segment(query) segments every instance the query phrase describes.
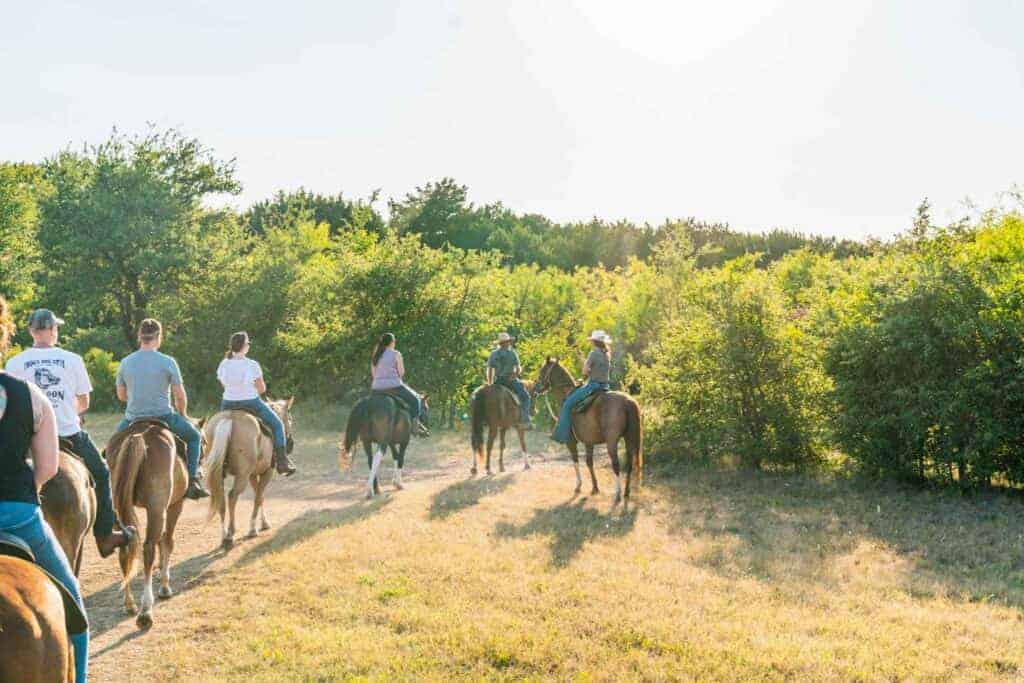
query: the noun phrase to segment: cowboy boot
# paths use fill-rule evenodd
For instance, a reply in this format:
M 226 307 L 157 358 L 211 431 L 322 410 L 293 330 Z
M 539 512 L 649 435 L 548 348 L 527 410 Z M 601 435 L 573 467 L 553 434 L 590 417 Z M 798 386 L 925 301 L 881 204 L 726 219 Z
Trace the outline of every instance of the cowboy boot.
M 413 436 L 421 437 L 425 438 L 430 436 L 430 430 L 417 418 L 412 419 L 412 432 Z
M 185 493 L 185 497 L 195 501 L 203 498 L 209 497 L 210 493 L 204 487 L 198 477 L 190 477 L 187 489 Z
M 291 476 L 295 474 L 297 470 L 287 453 L 286 448 L 281 446 L 275 446 L 272 458 L 272 464 L 278 473 L 287 476 Z
M 101 558 L 106 558 L 118 548 L 128 546 L 136 535 L 137 531 L 134 526 L 129 526 L 125 527 L 118 523 L 118 529 L 114 529 L 110 534 L 102 537 L 96 537 L 95 541 Z

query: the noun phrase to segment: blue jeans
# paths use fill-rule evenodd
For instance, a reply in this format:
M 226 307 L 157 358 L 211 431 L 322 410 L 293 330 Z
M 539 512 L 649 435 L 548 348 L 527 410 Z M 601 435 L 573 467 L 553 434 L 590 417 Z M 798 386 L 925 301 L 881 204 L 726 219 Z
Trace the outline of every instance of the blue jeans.
M 196 478 L 201 452 L 201 435 L 198 429 L 187 419 L 178 413 L 171 413 L 166 415 L 156 416 L 146 416 L 165 422 L 172 432 L 184 440 L 187 448 L 187 467 L 190 478 Z M 116 432 L 120 432 L 128 427 L 132 421 L 125 418 L 118 424 Z
M 286 438 L 285 429 L 282 421 L 266 402 L 259 398 L 243 400 L 222 400 L 221 410 L 249 409 L 257 414 L 259 418 L 271 427 L 275 446 L 282 449 L 286 447 Z
M 594 392 L 600 389 L 609 390 L 609 383 L 589 381 L 589 382 L 573 390 L 566 398 L 562 405 L 558 421 L 552 437 L 557 442 L 567 444 L 572 437 L 571 428 L 571 412 L 573 408 Z
M 88 433 L 84 430 L 68 437 L 62 437 L 69 442 L 71 452 L 82 458 L 88 470 L 94 479 L 97 502 L 97 511 L 93 529 L 94 536 L 101 538 L 110 534 L 117 520 L 112 500 L 109 469 L 106 462 L 100 454 Z
M 43 518 L 40 507 L 31 503 L 11 502 L 0 502 L 0 530 L 17 536 L 29 545 L 39 566 L 49 572 L 66 586 L 85 614 L 85 608 L 78 583 L 69 562 L 50 527 Z M 89 633 L 87 628 L 83 633 L 70 635 L 75 663 L 77 683 L 87 681 Z
M 522 381 L 517 378 L 513 377 L 511 378 L 496 378 L 495 383 L 510 389 L 518 397 L 520 406 L 522 422 L 530 422 L 532 400 Z
M 421 396 L 406 384 L 402 383 L 397 387 L 382 389 L 372 389 L 373 391 L 388 392 L 393 392 L 401 396 L 404 402 L 412 413 L 411 416 L 414 419 L 420 419 L 423 414 Z

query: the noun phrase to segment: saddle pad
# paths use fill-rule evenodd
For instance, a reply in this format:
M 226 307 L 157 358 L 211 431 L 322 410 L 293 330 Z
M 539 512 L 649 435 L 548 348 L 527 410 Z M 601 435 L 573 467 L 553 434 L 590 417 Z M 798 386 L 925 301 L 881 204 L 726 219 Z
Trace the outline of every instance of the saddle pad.
M 57 588 L 61 595 L 65 613 L 65 621 L 68 632 L 72 634 L 83 633 L 88 627 L 88 619 L 66 586 L 54 576 L 37 564 L 30 548 L 21 538 L 5 532 L 0 532 L 0 556 L 9 556 L 35 565 Z
M 585 413 L 597 398 L 604 394 L 608 393 L 608 390 L 598 389 L 593 392 L 582 401 L 574 407 L 572 412 L 575 414 Z

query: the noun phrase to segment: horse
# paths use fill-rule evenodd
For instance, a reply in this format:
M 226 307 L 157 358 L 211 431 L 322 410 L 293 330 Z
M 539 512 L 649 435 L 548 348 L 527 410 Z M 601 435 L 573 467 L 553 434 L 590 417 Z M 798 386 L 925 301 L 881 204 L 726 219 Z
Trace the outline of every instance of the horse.
M 366 498 L 371 499 L 380 492 L 378 472 L 385 450 L 389 447 L 395 463 L 394 485 L 396 490 L 403 490 L 402 475 L 405 456 L 411 433 L 411 418 L 407 408 L 399 399 L 382 392 L 375 392 L 356 403 L 349 415 L 343 439 L 339 446 L 339 467 L 343 472 L 351 463 L 351 451 L 357 440 L 361 440 L 367 459 L 369 470 Z M 427 424 L 429 406 L 425 394 L 422 398 L 422 423 Z M 378 449 L 374 453 L 373 444 L 378 444 Z
M 605 443 L 616 479 L 615 503 L 630 496 L 633 470 L 637 470 L 638 484 L 642 484 L 643 452 L 643 431 L 638 403 L 627 394 L 609 391 L 598 395 L 582 414 L 572 414 L 572 437 L 567 445 L 575 467 L 576 483 L 575 493 L 581 492 L 582 484 L 577 446 L 577 440 L 584 444 L 586 452 L 586 461 L 592 480 L 592 494 L 600 493 L 593 465 L 593 445 Z M 549 357 L 541 368 L 532 392 L 535 397 L 550 391 L 555 396 L 560 406 L 578 384 L 556 358 Z M 625 463 L 626 481 L 623 495 L 618 454 L 618 441 L 625 438 L 627 456 Z
M 75 680 L 75 670 L 71 644 L 68 635 L 63 597 L 51 579 L 33 563 L 19 557 L 0 555 L 0 672 L 0 681 L 14 681 L 30 683 L 68 683 Z
M 266 516 L 264 506 L 265 490 L 276 472 L 271 465 L 273 450 L 273 438 L 263 433 L 258 419 L 249 412 L 238 410 L 225 410 L 200 423 L 206 440 L 210 445 L 209 452 L 205 459 L 207 463 L 207 482 L 210 493 L 208 520 L 219 514 L 222 528 L 222 547 L 225 551 L 231 549 L 234 543 L 236 506 L 239 497 L 250 484 L 255 495 L 247 539 L 257 537 L 257 518 L 261 519 L 259 531 L 265 531 L 271 528 Z M 290 447 L 293 423 L 290 413 L 294 398 L 286 400 L 269 401 L 268 405 L 282 419 Z M 227 475 L 233 476 L 233 484 L 225 502 L 224 485 Z
M 479 386 L 473 393 L 470 400 L 471 426 L 471 446 L 473 453 L 472 477 L 476 475 L 479 461 L 484 459 L 483 441 L 483 430 L 485 423 L 488 429 L 486 449 L 486 474 L 491 476 L 491 453 L 496 436 L 499 436 L 499 472 L 505 472 L 503 461 L 506 433 L 509 428 L 515 428 L 518 435 L 524 460 L 524 470 L 530 470 L 530 463 L 525 438 L 525 433 L 520 421 L 520 407 L 514 393 L 506 387 L 496 384 Z M 528 391 L 532 389 L 532 382 L 525 382 Z
M 188 477 L 184 458 L 179 455 L 179 446 L 173 433 L 163 424 L 154 420 L 139 420 L 112 437 L 105 450 L 111 473 L 111 482 L 116 512 L 122 521 L 141 529 L 134 508 L 145 508 L 147 518 L 145 539 L 142 545 L 144 581 L 141 610 L 137 609 L 128 584 L 136 567 L 140 549 L 139 535 L 126 547 L 119 548 L 119 559 L 123 577 L 124 607 L 127 614 L 138 614 L 135 624 L 144 629 L 152 626 L 153 589 L 152 578 L 157 546 L 160 552 L 160 599 L 167 599 L 173 595 L 170 585 L 170 557 L 174 547 L 173 535 L 183 506 Z
M 41 507 L 44 517 L 56 536 L 76 575 L 80 572 L 85 540 L 95 521 L 97 508 L 96 495 L 87 469 L 82 461 L 69 452 L 61 450 L 59 454 L 57 474 L 44 485 L 40 493 Z

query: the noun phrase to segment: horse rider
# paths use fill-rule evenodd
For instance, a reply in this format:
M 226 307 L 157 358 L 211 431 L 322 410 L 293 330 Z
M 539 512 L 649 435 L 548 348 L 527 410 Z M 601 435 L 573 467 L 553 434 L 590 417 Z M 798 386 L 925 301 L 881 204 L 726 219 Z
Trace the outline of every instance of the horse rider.
M 272 461 L 278 473 L 288 476 L 295 474 L 296 469 L 288 455 L 285 428 L 281 419 L 260 396 L 267 391 L 260 364 L 256 361 L 247 357 L 252 341 L 245 331 L 235 333 L 230 337 L 229 346 L 224 359 L 220 363 L 217 370 L 217 377 L 224 389 L 221 405 L 221 411 L 238 410 L 248 410 L 269 426 L 273 434 L 273 452 Z
M 611 337 L 602 330 L 597 330 L 592 332 L 588 339 L 593 347 L 583 366 L 583 375 L 588 379 L 586 383 L 576 388 L 567 396 L 562 405 L 557 425 L 551 437 L 555 441 L 566 445 L 572 437 L 571 430 L 571 414 L 574 407 L 596 391 L 607 391 L 610 387 L 611 355 Z
M 83 359 L 78 355 L 57 346 L 59 328 L 65 322 L 48 309 L 36 309 L 29 318 L 28 326 L 34 346 L 10 359 L 4 368 L 11 376 L 33 383 L 42 390 L 50 402 L 56 416 L 58 437 L 64 441 L 65 448 L 83 460 L 95 483 L 97 510 L 93 533 L 101 557 L 108 557 L 115 549 L 128 545 L 136 533 L 135 527 L 122 527 L 115 513 L 111 493 L 109 468 L 88 433 L 82 427 L 81 416 L 89 407 L 92 386 Z
M 148 317 L 141 322 L 138 333 L 140 348 L 123 359 L 120 364 L 116 378 L 116 391 L 119 400 L 126 403 L 125 416 L 117 426 L 117 433 L 127 429 L 133 421 L 144 418 L 152 418 L 164 422 L 173 433 L 186 442 L 187 464 L 189 482 L 185 497 L 195 500 L 210 496 L 198 477 L 198 467 L 201 454 L 201 434 L 187 416 L 188 399 L 178 364 L 174 358 L 159 352 L 162 341 L 162 327 L 159 321 Z M 176 412 L 172 409 L 169 393 L 173 393 Z
M 507 388 L 515 394 L 519 401 L 521 416 L 521 423 L 524 428 L 529 430 L 533 429 L 531 418 L 531 397 L 520 378 L 522 371 L 520 360 L 517 353 L 512 347 L 512 337 L 506 332 L 500 332 L 496 341 L 498 347 L 490 353 L 487 363 L 487 384 L 497 384 Z
M 389 332 L 382 334 L 374 348 L 371 359 L 372 390 L 397 393 L 410 410 L 413 435 L 422 437 L 429 436 L 429 431 L 421 421 L 423 410 L 422 397 L 404 382 L 405 368 L 402 354 L 396 350 L 396 336 Z
M 38 491 L 58 472 L 58 423 L 51 402 L 38 386 L 0 370 L 0 530 L 20 538 L 29 546 L 38 565 L 64 584 L 85 615 L 85 608 L 78 582 L 67 558 L 51 528 L 42 515 Z M 81 633 L 69 634 L 75 665 L 76 683 L 87 681 L 89 633 L 87 629 Z M 0 295 L 0 356 L 8 350 L 11 328 L 6 300 Z

